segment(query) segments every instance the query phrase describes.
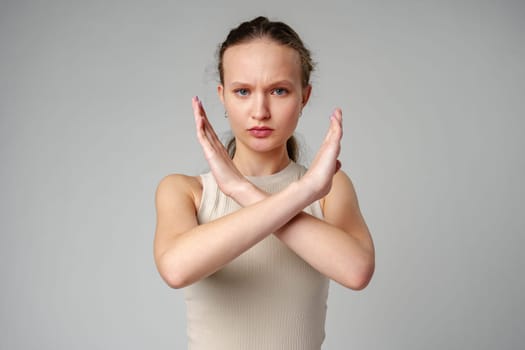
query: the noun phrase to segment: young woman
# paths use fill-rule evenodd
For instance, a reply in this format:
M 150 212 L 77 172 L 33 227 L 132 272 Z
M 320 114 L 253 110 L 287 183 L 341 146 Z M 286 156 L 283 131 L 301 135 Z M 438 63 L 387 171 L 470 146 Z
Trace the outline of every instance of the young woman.
M 311 92 L 309 78 L 313 67 L 310 54 L 296 33 L 286 24 L 259 17 L 232 30 L 219 49 L 218 65 L 220 80 L 218 95 L 224 106 L 234 137 L 226 149 L 215 134 L 201 102 L 196 96 L 192 102 L 198 138 L 211 171 L 200 176 L 170 175 L 161 180 L 156 193 L 157 224 L 154 246 L 155 261 L 162 278 L 173 288 L 184 288 L 187 310 L 188 345 L 192 349 L 320 349 L 325 335 L 324 329 L 329 278 L 349 288 L 359 290 L 368 284 L 374 269 L 374 249 L 371 237 L 361 213 L 351 180 L 340 168 L 338 158 L 342 133 L 342 111 L 336 108 L 326 120 L 328 131 L 321 147 L 308 170 L 296 162 L 296 146 L 293 134 Z

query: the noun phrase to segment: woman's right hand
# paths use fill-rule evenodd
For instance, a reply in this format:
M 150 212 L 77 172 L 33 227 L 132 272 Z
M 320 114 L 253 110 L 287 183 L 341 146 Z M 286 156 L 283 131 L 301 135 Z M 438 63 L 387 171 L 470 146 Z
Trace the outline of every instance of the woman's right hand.
M 340 108 L 336 108 L 330 116 L 330 126 L 327 132 L 324 140 L 321 146 L 308 170 L 301 180 L 314 194 L 315 199 L 320 199 L 324 197 L 329 193 L 332 186 L 332 180 L 334 175 L 341 168 L 341 163 L 338 159 L 340 151 L 343 132 L 342 125 L 342 112 Z
M 212 173 L 218 185 L 222 192 L 236 200 L 240 201 L 234 196 L 239 192 L 249 183 L 246 179 L 235 166 L 223 144 L 219 139 L 210 123 L 200 100 L 195 96 L 192 100 L 192 105 L 196 126 L 197 138 L 203 150 L 205 158 L 209 165 Z

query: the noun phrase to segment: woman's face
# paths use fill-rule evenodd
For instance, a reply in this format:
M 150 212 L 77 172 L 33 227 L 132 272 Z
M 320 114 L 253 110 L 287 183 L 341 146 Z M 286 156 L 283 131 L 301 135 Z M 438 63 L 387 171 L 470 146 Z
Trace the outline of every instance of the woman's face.
M 237 151 L 244 147 L 256 152 L 269 152 L 286 147 L 286 142 L 295 130 L 302 108 L 306 103 L 310 94 L 311 86 L 302 87 L 300 56 L 297 51 L 286 46 L 278 44 L 268 39 L 255 39 L 249 42 L 230 47 L 223 53 L 223 85 L 219 85 L 218 92 L 227 112 L 231 128 L 236 140 Z

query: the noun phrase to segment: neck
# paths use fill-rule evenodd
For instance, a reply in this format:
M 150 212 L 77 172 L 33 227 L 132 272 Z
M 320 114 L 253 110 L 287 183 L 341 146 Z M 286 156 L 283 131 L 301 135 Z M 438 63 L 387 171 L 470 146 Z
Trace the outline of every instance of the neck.
M 242 174 L 246 176 L 264 176 L 274 174 L 284 169 L 291 161 L 287 153 L 286 147 L 276 150 L 263 153 L 244 150 L 242 147 L 237 149 L 233 159 L 233 162 Z

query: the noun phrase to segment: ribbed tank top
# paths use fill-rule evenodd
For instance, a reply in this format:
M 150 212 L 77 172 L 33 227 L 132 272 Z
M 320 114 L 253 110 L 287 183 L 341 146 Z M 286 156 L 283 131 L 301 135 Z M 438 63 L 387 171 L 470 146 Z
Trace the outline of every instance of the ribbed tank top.
M 323 275 L 313 268 L 272 234 L 268 236 L 212 275 L 184 288 L 187 316 L 188 350 L 319 350 L 325 337 L 325 323 L 329 280 Z M 220 191 L 211 172 L 201 175 L 203 187 L 202 199 L 198 214 L 198 223 L 205 223 L 240 209 L 238 204 Z M 256 186 L 269 193 L 274 193 L 283 189 L 290 183 L 299 179 L 307 170 L 302 166 L 292 162 L 284 169 L 272 175 L 259 177 L 246 177 Z M 319 202 L 315 202 L 303 210 L 319 218 L 323 217 Z

